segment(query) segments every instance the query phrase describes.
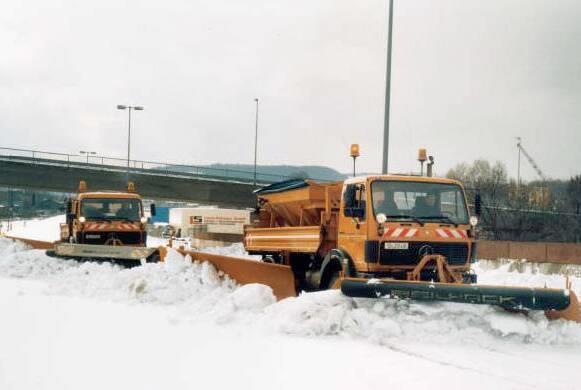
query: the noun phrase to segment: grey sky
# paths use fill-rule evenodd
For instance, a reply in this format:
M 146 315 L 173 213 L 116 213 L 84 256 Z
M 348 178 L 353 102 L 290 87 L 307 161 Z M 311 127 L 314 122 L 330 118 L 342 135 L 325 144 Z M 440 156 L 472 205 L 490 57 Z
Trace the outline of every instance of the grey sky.
M 214 162 L 249 163 L 253 161 L 254 97 L 260 97 L 259 164 L 322 164 L 347 172 L 352 164 L 347 155 L 349 143 L 361 143 L 362 156 L 357 166 L 364 171 L 380 171 L 385 76 L 386 0 L 291 0 L 83 1 L 18 0 L 1 2 L 0 12 L 0 145 L 67 152 L 92 149 L 100 154 L 123 157 L 126 152 L 126 112 L 114 110 L 117 104 L 141 104 L 147 109 L 134 115 L 133 158 L 201 164 Z M 436 157 L 438 174 L 459 162 L 482 158 L 505 161 L 512 176 L 516 174 L 515 136 L 521 136 L 526 147 L 549 177 L 565 177 L 581 171 L 581 3 L 577 0 L 542 1 L 538 0 L 395 0 L 390 172 L 416 169 L 416 150 L 423 146 Z M 534 179 L 534 173 L 524 162 L 523 176 Z

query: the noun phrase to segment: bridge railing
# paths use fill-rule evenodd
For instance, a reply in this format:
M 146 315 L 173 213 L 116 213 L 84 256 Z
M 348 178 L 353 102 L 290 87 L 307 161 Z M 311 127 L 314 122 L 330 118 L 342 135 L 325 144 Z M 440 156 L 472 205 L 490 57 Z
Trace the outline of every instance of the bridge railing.
M 98 170 L 124 172 L 155 175 L 169 175 L 177 177 L 214 179 L 236 181 L 252 183 L 254 179 L 254 172 L 233 169 L 219 168 L 182 164 L 177 164 L 140 160 L 130 160 L 97 155 L 85 155 L 60 153 L 23 149 L 0 147 L 0 159 L 35 164 L 65 166 L 71 168 L 78 168 Z M 257 183 L 264 184 L 289 179 L 289 176 L 262 173 L 257 172 L 256 178 Z

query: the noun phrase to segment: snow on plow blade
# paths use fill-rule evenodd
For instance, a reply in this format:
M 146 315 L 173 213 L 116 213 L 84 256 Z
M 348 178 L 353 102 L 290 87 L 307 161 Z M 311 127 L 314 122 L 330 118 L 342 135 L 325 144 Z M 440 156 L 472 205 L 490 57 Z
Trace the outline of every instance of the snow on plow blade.
M 192 260 L 203 261 L 208 261 L 217 269 L 223 272 L 241 284 L 257 283 L 267 285 L 271 287 L 275 296 L 279 300 L 289 297 L 296 296 L 295 282 L 293 272 L 289 266 L 268 263 L 246 259 L 195 251 L 178 249 L 181 254 L 191 256 Z
M 500 306 L 509 310 L 543 310 L 549 319 L 556 319 L 561 318 L 581 323 L 581 311 L 577 297 L 570 289 L 535 288 L 500 286 L 474 285 L 388 280 L 374 280 L 347 278 L 341 282 L 341 291 L 345 296 L 364 298 L 375 298 L 386 297 L 428 301 L 440 301 L 475 304 L 482 304 Z
M 84 244 L 58 243 L 54 245 L 54 252 L 56 256 L 64 257 L 79 258 L 107 259 L 126 260 L 137 260 L 146 259 L 159 249 L 155 248 L 124 246 L 95 245 Z

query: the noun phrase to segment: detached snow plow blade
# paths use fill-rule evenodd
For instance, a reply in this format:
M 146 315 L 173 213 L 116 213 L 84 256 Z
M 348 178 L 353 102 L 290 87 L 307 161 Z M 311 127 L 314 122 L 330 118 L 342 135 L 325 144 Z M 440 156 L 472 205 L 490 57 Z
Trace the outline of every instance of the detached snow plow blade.
M 296 296 L 295 282 L 293 272 L 289 266 L 268 263 L 246 259 L 195 251 L 178 249 L 181 254 L 191 256 L 192 260 L 203 261 L 207 261 L 214 265 L 215 268 L 227 274 L 239 283 L 244 284 L 257 283 L 267 285 L 271 287 L 275 296 L 278 300 Z
M 561 318 L 581 323 L 581 309 L 576 295 L 569 289 L 530 288 L 524 287 L 473 285 L 389 280 L 383 279 L 375 281 L 366 279 L 346 278 L 341 281 L 341 291 L 345 296 L 363 298 L 375 298 L 386 297 L 428 301 L 440 301 L 475 304 L 482 304 L 500 306 L 505 309 L 518 311 L 525 310 L 543 310 L 549 319 Z
M 58 243 L 54 245 L 54 250 L 49 254 L 57 257 L 72 258 L 110 259 L 119 260 L 133 260 L 150 259 L 154 256 L 159 255 L 159 248 L 142 247 L 122 246 L 96 245 L 80 244 Z

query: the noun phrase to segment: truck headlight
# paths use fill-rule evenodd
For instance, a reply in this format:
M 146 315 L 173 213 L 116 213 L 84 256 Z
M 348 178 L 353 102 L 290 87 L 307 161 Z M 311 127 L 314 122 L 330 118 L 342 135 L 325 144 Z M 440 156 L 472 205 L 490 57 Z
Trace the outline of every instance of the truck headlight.
M 376 217 L 376 222 L 377 220 L 378 224 L 382 224 L 386 222 L 387 220 L 387 218 L 385 214 L 383 213 L 378 213 Z
M 143 222 L 144 224 L 147 223 L 148 218 L 144 216 L 143 217 L 142 216 L 140 220 L 142 224 Z
M 474 228 L 478 223 L 478 217 L 474 216 L 471 216 L 470 219 L 470 226 L 471 224 Z
M 83 223 L 86 222 L 86 218 L 83 216 L 82 215 L 79 219 L 79 222 Z

